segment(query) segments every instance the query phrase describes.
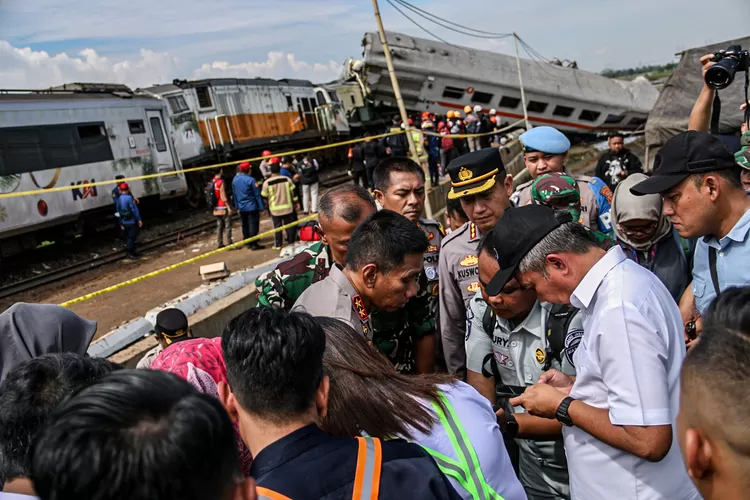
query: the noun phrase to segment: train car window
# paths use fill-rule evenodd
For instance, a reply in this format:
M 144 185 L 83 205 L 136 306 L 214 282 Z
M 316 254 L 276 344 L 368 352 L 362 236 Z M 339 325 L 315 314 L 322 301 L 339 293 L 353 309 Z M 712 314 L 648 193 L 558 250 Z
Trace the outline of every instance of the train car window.
M 157 151 L 162 152 L 167 150 L 166 144 L 161 125 L 161 120 L 157 117 L 151 117 L 149 121 L 152 131 L 153 136 Z
M 610 114 L 605 118 L 605 123 L 612 124 L 616 124 L 622 122 L 624 118 L 624 115 L 614 115 Z
M 316 93 L 317 105 L 322 106 L 326 105 L 326 101 L 324 93 L 320 90 L 319 89 Z
M 628 126 L 638 126 L 642 125 L 647 122 L 645 118 L 637 117 L 633 117 L 635 118 L 631 118 L 628 122 Z
M 172 96 L 167 98 L 168 101 L 173 114 L 181 113 L 189 109 L 187 104 L 183 96 Z M 210 108 L 210 96 L 209 98 L 209 106 Z
M 446 86 L 441 97 L 446 98 L 455 99 L 457 100 L 463 98 L 465 90 L 464 89 L 448 86 Z
M 285 96 L 288 110 L 289 109 L 293 109 L 293 103 L 292 98 L 290 94 L 286 94 Z
M 18 174 L 26 172 L 44 170 L 47 168 L 45 163 L 44 152 L 41 137 L 41 127 L 25 127 L 14 129 L 0 129 L 0 144 L 5 151 L 5 156 L 6 164 L 2 172 L 3 175 Z
M 209 108 L 213 107 L 211 98 L 208 86 L 195 87 L 199 108 Z
M 553 113 L 554 116 L 569 117 L 571 116 L 575 108 L 561 105 L 557 105 L 554 110 Z
M 598 120 L 601 114 L 600 112 L 589 110 L 583 109 L 579 115 L 579 119 L 582 120 L 586 121 L 590 121 L 592 122 Z
M 47 126 L 42 128 L 41 133 L 44 155 L 44 160 L 46 168 L 59 168 L 79 163 L 79 141 L 75 126 L 63 125 L 61 126 Z
M 520 98 L 518 98 L 507 96 L 503 96 L 499 103 L 499 107 L 501 107 L 513 109 L 517 108 L 521 101 Z
M 488 93 L 484 92 L 476 91 L 472 95 L 471 102 L 474 102 L 484 104 L 489 104 L 493 98 L 493 94 Z
M 129 120 L 128 122 L 129 132 L 132 134 L 143 134 L 146 132 L 144 122 L 141 120 Z
M 541 102 L 537 101 L 529 101 L 527 107 L 528 112 L 540 113 L 544 113 L 547 107 L 548 107 L 548 103 Z
M 340 103 L 340 100 L 336 92 L 334 91 L 328 91 L 331 100 L 336 103 Z
M 304 112 L 307 113 L 311 112 L 312 107 L 311 109 L 310 102 L 307 98 L 302 98 L 301 100 L 303 107 Z M 313 99 L 313 105 L 315 101 Z
M 77 125 L 77 129 L 80 140 L 80 148 L 78 152 L 78 161 L 83 164 L 112 160 L 113 158 L 111 147 L 103 123 L 97 123 L 95 124 L 87 124 Z

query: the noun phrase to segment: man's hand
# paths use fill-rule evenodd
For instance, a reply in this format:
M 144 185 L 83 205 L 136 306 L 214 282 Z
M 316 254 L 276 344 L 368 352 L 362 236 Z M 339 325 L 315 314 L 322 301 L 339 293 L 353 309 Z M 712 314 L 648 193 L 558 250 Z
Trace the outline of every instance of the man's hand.
M 496 411 L 496 416 L 497 422 L 502 432 L 506 432 L 505 431 L 507 420 L 505 410 L 501 408 Z
M 138 221 L 137 224 L 139 228 L 141 228 L 143 224 L 142 225 L 142 221 Z
M 121 225 L 120 227 L 123 232 L 125 229 L 124 225 Z
M 530 415 L 554 420 L 558 406 L 565 399 L 566 395 L 550 385 L 543 383 L 539 383 L 527 388 L 521 396 L 513 398 L 509 401 L 512 406 L 522 405 Z
M 565 395 L 569 395 L 574 383 L 574 379 L 571 377 L 555 369 L 552 369 L 541 374 L 539 379 L 539 383 L 550 385 Z
M 714 54 L 706 54 L 700 58 L 700 62 L 702 66 L 702 75 L 705 82 L 705 76 L 708 69 L 717 63 L 711 60 L 714 58 Z

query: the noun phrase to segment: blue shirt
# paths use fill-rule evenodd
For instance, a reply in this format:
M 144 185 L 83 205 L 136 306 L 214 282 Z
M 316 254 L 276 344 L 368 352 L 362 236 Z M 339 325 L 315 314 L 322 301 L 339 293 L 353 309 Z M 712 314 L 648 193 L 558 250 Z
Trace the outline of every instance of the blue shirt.
M 593 177 L 593 181 L 587 183 L 594 195 L 598 209 L 597 220 L 600 232 L 607 234 L 613 231 L 613 228 L 611 218 L 611 200 L 612 192 L 604 181 L 597 177 Z
M 260 451 L 254 458 L 250 471 L 258 486 L 269 489 L 293 499 L 351 500 L 357 460 L 358 444 L 354 438 L 335 438 L 327 434 L 314 425 L 308 425 L 276 441 Z M 441 499 L 456 500 L 460 498 L 446 478 L 442 474 L 431 457 L 417 445 L 398 439 L 382 441 L 382 463 L 379 499 L 418 499 L 422 500 Z
M 117 201 L 120 195 L 119 190 L 119 186 L 115 186 L 112 191 L 112 196 L 115 206 L 117 206 Z
M 132 195 L 125 193 L 119 195 L 116 202 L 117 212 L 119 213 L 121 225 L 133 225 L 142 220 L 137 206 L 134 202 Z M 129 216 L 125 215 L 129 212 Z
M 726 236 L 717 241 L 715 237 L 709 236 L 699 239 L 695 252 L 693 270 L 693 284 L 692 289 L 698 311 L 703 315 L 710 304 L 716 297 L 715 291 L 711 276 L 709 262 L 709 246 L 717 250 L 716 265 L 720 292 L 732 287 L 742 287 L 750 285 L 750 245 L 748 241 L 748 234 L 750 230 L 750 210 L 748 210 L 735 225 Z
M 264 210 L 265 206 L 260 195 L 260 191 L 254 178 L 244 173 L 239 173 L 234 178 L 232 182 L 232 187 L 234 199 L 234 203 L 237 209 L 241 212 L 248 212 L 258 210 Z
M 285 176 L 291 178 L 293 178 L 293 174 L 286 168 L 285 167 L 281 167 L 280 170 L 280 175 Z

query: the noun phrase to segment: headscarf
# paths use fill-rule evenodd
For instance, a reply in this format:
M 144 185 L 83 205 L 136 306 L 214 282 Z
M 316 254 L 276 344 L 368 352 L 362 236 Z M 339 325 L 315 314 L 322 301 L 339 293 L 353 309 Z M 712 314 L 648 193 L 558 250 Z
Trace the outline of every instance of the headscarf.
M 660 195 L 656 194 L 641 196 L 635 196 L 630 192 L 630 188 L 648 178 L 645 174 L 635 173 L 630 175 L 618 184 L 615 190 L 612 203 L 611 212 L 615 233 L 618 240 L 623 242 L 638 251 L 646 251 L 670 232 L 672 227 L 668 219 L 662 212 L 662 200 Z M 657 228 L 651 239 L 643 243 L 636 243 L 630 240 L 626 234 L 620 230 L 619 224 L 633 219 L 640 219 L 659 222 Z
M 0 381 L 2 381 L 11 370 L 23 362 L 48 353 L 72 352 L 84 355 L 97 329 L 97 323 L 83 318 L 66 308 L 57 305 L 16 303 L 0 315 Z
M 167 347 L 156 357 L 150 366 L 150 369 L 166 371 L 182 378 L 203 393 L 219 399 L 218 386 L 219 382 L 227 383 L 226 372 L 226 367 L 221 346 L 221 337 L 214 338 L 199 338 L 182 340 Z M 247 478 L 250 474 L 250 467 L 252 460 L 252 455 L 243 441 L 235 424 L 238 453 L 240 458 L 243 472 Z

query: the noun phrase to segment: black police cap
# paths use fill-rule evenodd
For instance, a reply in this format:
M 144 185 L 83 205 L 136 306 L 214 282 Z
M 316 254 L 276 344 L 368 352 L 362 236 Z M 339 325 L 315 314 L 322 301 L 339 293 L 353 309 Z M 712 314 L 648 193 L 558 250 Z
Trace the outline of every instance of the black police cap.
M 448 199 L 457 199 L 465 196 L 477 194 L 491 189 L 495 184 L 497 175 L 506 172 L 499 150 L 493 147 L 478 150 L 459 157 L 450 162 L 447 169 L 451 179 L 452 188 L 448 194 Z

